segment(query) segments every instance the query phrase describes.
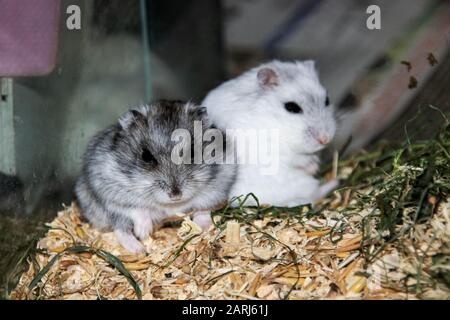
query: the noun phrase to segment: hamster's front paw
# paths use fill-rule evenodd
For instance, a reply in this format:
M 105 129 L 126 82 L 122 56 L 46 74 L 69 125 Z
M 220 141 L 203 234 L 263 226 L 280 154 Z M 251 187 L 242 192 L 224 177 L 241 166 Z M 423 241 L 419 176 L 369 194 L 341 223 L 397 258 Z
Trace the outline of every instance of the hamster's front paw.
M 324 197 L 339 186 L 339 181 L 338 179 L 334 179 L 325 183 L 319 187 L 319 193 L 320 193 L 322 197 Z
M 195 223 L 202 228 L 203 231 L 207 231 L 212 224 L 211 213 L 211 211 L 198 211 L 193 214 L 193 222 Z
M 137 237 L 142 241 L 146 239 L 153 231 L 153 224 L 151 220 L 151 219 L 142 219 L 139 221 L 134 221 L 134 232 Z
M 114 232 L 118 241 L 123 248 L 124 248 L 131 253 L 135 254 L 139 254 L 145 252 L 144 246 L 138 240 L 132 233 L 130 233 L 120 230 L 115 230 Z
M 326 196 L 335 189 L 339 186 L 339 180 L 337 179 L 333 179 L 329 181 L 320 186 L 318 190 L 317 197 L 315 200 L 318 200 L 325 197 Z

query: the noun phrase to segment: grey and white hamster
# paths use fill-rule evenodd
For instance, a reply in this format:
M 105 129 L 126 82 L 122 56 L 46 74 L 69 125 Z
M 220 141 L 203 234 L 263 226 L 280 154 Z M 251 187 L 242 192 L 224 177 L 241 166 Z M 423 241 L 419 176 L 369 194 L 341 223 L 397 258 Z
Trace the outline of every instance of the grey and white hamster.
M 112 229 L 121 245 L 130 252 L 137 253 L 145 250 L 138 238 L 142 240 L 149 236 L 157 225 L 163 220 L 178 213 L 194 212 L 194 221 L 206 228 L 211 224 L 210 210 L 227 200 L 228 193 L 235 178 L 236 168 L 231 165 L 196 163 L 189 164 L 185 163 L 175 164 L 171 157 L 172 152 L 178 141 L 172 141 L 172 134 L 177 129 L 185 129 L 194 137 L 194 121 L 201 121 L 203 129 L 212 128 L 205 109 L 196 104 L 162 100 L 153 104 L 132 109 L 120 118 L 118 122 L 96 135 L 89 144 L 83 159 L 82 172 L 76 183 L 75 190 L 76 198 L 82 214 L 98 229 Z
M 319 165 L 319 158 L 317 152 L 326 147 L 333 138 L 336 130 L 336 118 L 333 105 L 328 97 L 325 89 L 321 84 L 313 61 L 282 62 L 275 60 L 254 68 L 222 84 L 210 92 L 201 104 L 206 107 L 210 118 L 217 127 L 227 132 L 227 138 L 242 139 L 244 131 L 254 130 L 259 139 L 267 139 L 261 134 L 270 130 L 272 142 L 269 149 L 273 150 L 272 154 L 261 158 L 254 164 L 246 162 L 249 151 L 241 148 L 235 152 L 239 161 L 237 179 L 230 192 L 230 197 L 239 196 L 254 193 L 259 199 L 259 203 L 283 206 L 294 206 L 313 202 L 333 189 L 337 184 L 336 180 L 321 186 L 315 176 Z M 255 201 L 250 198 L 246 205 L 256 205 Z

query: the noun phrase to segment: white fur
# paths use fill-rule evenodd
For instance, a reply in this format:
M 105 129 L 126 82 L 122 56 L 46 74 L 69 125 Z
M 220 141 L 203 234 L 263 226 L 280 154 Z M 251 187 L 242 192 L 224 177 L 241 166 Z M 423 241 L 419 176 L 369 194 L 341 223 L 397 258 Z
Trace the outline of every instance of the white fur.
M 319 181 L 313 177 L 317 170 L 319 161 L 316 153 L 325 147 L 320 144 L 314 136 L 321 135 L 330 140 L 334 137 L 336 126 L 333 105 L 325 106 L 326 96 L 326 91 L 320 83 L 313 61 L 299 62 L 287 62 L 273 61 L 250 70 L 238 77 L 224 83 L 209 93 L 202 103 L 207 109 L 210 120 L 221 129 L 274 129 L 279 131 L 279 169 L 277 174 L 271 175 L 261 174 L 261 165 L 239 164 L 237 179 L 230 193 L 230 198 L 237 196 L 253 193 L 257 196 L 261 203 L 282 206 L 293 206 L 313 202 L 319 193 Z M 277 78 L 277 84 L 270 87 L 263 87 L 258 81 L 257 77 L 258 71 L 264 68 L 269 68 L 276 72 Z M 303 108 L 303 114 L 294 114 L 287 111 L 284 107 L 285 102 L 295 102 Z M 254 201 L 249 201 L 246 205 L 254 205 Z M 238 158 L 244 155 L 237 153 Z

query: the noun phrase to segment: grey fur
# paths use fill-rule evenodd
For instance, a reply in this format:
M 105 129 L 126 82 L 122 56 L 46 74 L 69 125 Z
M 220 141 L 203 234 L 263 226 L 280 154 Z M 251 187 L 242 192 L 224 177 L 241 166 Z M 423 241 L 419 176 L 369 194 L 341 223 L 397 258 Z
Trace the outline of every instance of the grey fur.
M 91 140 L 83 159 L 83 168 L 75 187 L 76 198 L 82 214 L 96 227 L 102 229 L 113 229 L 117 234 L 124 235 L 132 241 L 131 235 L 135 235 L 142 239 L 143 235 L 136 234 L 141 222 L 150 224 L 149 234 L 153 229 L 153 225 L 158 225 L 164 219 L 177 213 L 199 210 L 208 210 L 227 200 L 228 194 L 235 178 L 236 170 L 233 165 L 203 164 L 186 164 L 176 165 L 171 160 L 172 149 L 177 142 L 171 140 L 171 133 L 178 128 L 188 129 L 193 137 L 193 124 L 195 120 L 202 120 L 204 130 L 211 127 L 204 108 L 193 104 L 176 101 L 160 101 L 149 106 L 142 106 L 131 110 L 119 119 L 119 122 L 99 133 Z M 158 164 L 149 164 L 142 160 L 143 148 L 147 148 L 156 159 Z M 175 190 L 181 192 L 182 202 L 172 203 L 168 195 Z M 130 251 L 138 251 L 136 247 L 122 240 L 122 245 Z

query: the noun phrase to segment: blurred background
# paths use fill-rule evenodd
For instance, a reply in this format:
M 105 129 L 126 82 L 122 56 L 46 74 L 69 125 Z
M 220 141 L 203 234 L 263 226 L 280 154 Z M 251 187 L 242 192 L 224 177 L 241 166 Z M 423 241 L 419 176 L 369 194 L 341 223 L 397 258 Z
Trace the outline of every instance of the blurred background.
M 322 81 L 340 114 L 340 129 L 332 148 L 348 153 L 369 147 L 377 140 L 401 141 L 405 136 L 404 124 L 421 129 L 417 137 L 429 135 L 439 126 L 439 113 L 435 107 L 445 112 L 450 111 L 450 1 L 438 0 L 340 0 L 198 0 L 186 1 L 164 0 L 131 0 L 126 2 L 117 0 L 53 0 L 31 1 L 0 0 L 0 257 L 0 271 L 8 269 L 17 259 L 17 254 L 40 229 L 41 222 L 50 220 L 63 203 L 70 204 L 72 187 L 81 163 L 81 156 L 89 139 L 94 133 L 112 123 L 131 106 L 159 98 L 188 99 L 200 102 L 207 92 L 225 80 L 270 59 L 294 60 L 315 59 Z M 366 26 L 368 6 L 374 4 L 381 8 L 381 30 L 369 30 Z M 76 11 L 71 4 L 80 9 L 80 29 L 69 29 L 68 24 Z

